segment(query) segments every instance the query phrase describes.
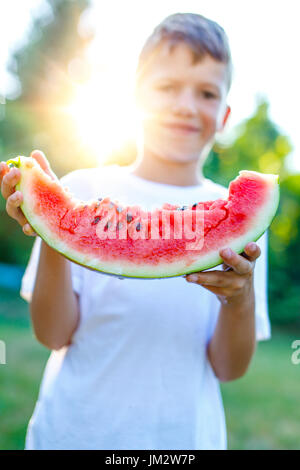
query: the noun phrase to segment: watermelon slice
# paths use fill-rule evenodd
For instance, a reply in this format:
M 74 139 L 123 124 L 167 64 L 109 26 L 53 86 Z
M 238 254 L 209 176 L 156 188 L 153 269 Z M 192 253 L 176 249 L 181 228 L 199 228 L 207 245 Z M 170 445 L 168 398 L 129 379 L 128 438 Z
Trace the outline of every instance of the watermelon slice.
M 21 179 L 16 188 L 23 193 L 22 211 L 33 228 L 47 244 L 72 261 L 91 269 L 123 277 L 146 278 L 163 278 L 183 275 L 214 267 L 223 262 L 218 253 L 223 247 L 228 247 L 240 254 L 248 242 L 257 240 L 267 229 L 276 213 L 279 201 L 279 191 L 278 176 L 250 171 L 241 171 L 238 177 L 230 183 L 228 199 L 219 199 L 214 201 L 198 202 L 190 206 L 178 206 L 167 204 L 150 212 L 138 206 L 127 207 L 108 197 L 94 201 L 83 202 L 77 199 L 56 180 L 52 180 L 40 167 L 36 161 L 28 156 L 7 161 L 21 170 Z

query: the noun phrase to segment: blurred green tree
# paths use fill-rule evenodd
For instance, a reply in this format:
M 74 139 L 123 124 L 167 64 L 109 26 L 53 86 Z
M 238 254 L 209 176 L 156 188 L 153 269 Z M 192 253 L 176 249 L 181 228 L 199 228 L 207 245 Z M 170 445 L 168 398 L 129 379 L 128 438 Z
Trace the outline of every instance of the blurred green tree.
M 235 137 L 232 143 L 228 145 L 216 144 L 205 163 L 203 170 L 207 177 L 225 186 L 234 178 L 240 170 L 246 169 L 266 173 L 280 174 L 280 180 L 288 174 L 285 162 L 286 158 L 292 150 L 289 140 L 277 127 L 271 120 L 269 116 L 269 103 L 263 98 L 259 98 L 256 109 L 253 115 L 235 128 Z
M 293 326 L 300 326 L 300 292 L 299 288 L 300 282 L 300 233 L 299 229 L 300 225 L 300 174 L 288 174 L 282 179 L 280 187 L 281 191 L 281 199 L 277 215 L 272 223 L 270 231 L 269 268 L 269 293 L 271 309 L 271 316 L 274 322 L 280 324 L 289 324 Z

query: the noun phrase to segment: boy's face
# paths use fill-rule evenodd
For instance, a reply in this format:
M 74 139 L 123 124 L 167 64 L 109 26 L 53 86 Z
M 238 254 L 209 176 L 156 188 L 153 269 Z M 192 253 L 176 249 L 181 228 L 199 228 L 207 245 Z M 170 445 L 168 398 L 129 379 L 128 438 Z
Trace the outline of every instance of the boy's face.
M 185 163 L 198 160 L 204 148 L 213 144 L 216 132 L 222 131 L 231 109 L 226 105 L 227 87 L 227 74 L 226 65 L 206 55 L 202 61 L 192 64 L 193 55 L 186 43 L 180 43 L 170 52 L 164 43 L 159 49 L 141 82 L 138 92 L 138 102 L 143 114 L 144 143 L 145 149 L 166 160 Z

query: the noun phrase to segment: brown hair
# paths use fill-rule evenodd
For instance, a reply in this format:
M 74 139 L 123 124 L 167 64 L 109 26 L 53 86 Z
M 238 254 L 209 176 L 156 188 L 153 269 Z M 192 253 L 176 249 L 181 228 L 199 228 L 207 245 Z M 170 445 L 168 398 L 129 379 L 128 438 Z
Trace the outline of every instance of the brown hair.
M 193 53 L 193 63 L 201 61 L 206 54 L 210 55 L 214 59 L 227 65 L 228 77 L 228 91 L 232 80 L 232 65 L 230 49 L 227 36 L 223 28 L 217 23 L 201 15 L 192 13 L 176 13 L 165 18 L 154 30 L 145 43 L 139 57 L 137 69 L 137 84 L 139 84 L 148 68 L 155 52 L 162 43 L 168 43 L 170 53 L 179 42 L 184 42 L 190 47 Z

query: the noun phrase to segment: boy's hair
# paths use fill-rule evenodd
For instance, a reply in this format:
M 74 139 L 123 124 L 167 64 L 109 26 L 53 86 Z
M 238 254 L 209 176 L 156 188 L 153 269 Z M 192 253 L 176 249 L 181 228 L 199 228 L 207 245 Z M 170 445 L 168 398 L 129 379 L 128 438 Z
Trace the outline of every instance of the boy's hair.
M 137 84 L 139 84 L 147 70 L 153 56 L 159 46 L 163 43 L 167 43 L 171 52 L 178 43 L 183 42 L 187 44 L 193 53 L 193 62 L 194 64 L 203 59 L 206 54 L 218 61 L 227 65 L 228 90 L 230 89 L 232 78 L 232 65 L 230 49 L 227 36 L 223 28 L 217 23 L 201 15 L 192 13 L 176 13 L 165 18 L 154 30 L 145 43 L 140 54 L 137 67 Z

